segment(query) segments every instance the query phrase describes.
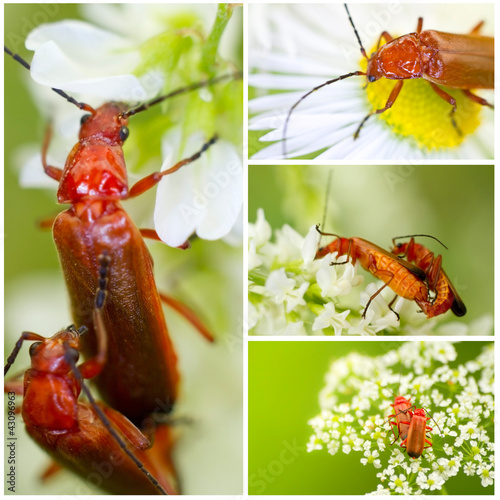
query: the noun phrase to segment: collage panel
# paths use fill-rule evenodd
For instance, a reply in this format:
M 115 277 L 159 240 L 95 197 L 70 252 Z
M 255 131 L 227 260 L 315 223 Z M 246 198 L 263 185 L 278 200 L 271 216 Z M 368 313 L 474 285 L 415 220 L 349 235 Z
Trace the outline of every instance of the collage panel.
M 390 495 L 493 495 L 494 441 L 494 399 L 493 395 L 494 365 L 493 342 L 377 341 L 364 342 L 344 341 L 250 341 L 248 354 L 249 378 L 249 439 L 248 483 L 250 495 Z
M 493 165 L 348 165 L 344 166 L 304 165 L 250 165 L 249 172 L 249 280 L 248 298 L 250 335 L 493 335 L 493 202 Z
M 249 35 L 249 159 L 266 161 L 279 159 L 356 160 L 360 161 L 450 159 L 491 160 L 494 154 L 493 103 L 494 73 L 494 4 L 450 3 L 343 4 L 339 2 L 318 4 L 302 3 L 250 4 L 248 10 L 251 29 Z
M 5 202 L 4 351 L 7 364 L 4 439 L 4 493 L 10 495 L 63 495 L 68 498 L 85 495 L 138 494 L 242 495 L 243 491 L 243 202 L 243 6 L 227 4 L 155 3 L 5 4 L 5 126 L 4 186 Z M 183 167 L 161 178 L 148 175 L 174 167 Z M 85 385 L 103 413 L 99 413 L 84 393 Z M 48 150 L 46 173 L 41 159 L 44 140 Z

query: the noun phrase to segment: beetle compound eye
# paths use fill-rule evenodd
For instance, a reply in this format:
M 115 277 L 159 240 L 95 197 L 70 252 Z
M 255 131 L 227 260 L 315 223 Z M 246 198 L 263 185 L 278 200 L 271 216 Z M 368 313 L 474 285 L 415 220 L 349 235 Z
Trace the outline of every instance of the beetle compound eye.
M 86 114 L 82 116 L 80 122 L 82 126 L 91 116 L 91 114 Z
M 78 361 L 79 357 L 79 352 L 77 349 L 70 347 L 66 347 L 65 356 L 66 354 L 67 358 L 73 360 L 74 362 Z
M 30 357 L 33 357 L 38 349 L 42 343 L 43 342 L 36 342 L 32 344 L 31 345 L 29 349 L 29 353 Z
M 120 139 L 122 142 L 126 140 L 127 139 L 129 135 L 129 131 L 128 127 L 124 126 L 123 125 L 120 129 L 119 134 Z
M 370 83 L 372 83 L 376 81 L 376 77 L 372 75 L 368 75 L 368 77 L 367 77 Z

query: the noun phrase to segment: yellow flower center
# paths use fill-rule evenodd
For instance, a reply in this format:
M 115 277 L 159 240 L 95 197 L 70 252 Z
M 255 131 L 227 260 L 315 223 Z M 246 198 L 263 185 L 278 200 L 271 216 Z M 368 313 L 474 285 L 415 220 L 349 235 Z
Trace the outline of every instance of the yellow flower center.
M 456 147 L 462 143 L 466 135 L 473 133 L 480 124 L 479 113 L 482 106 L 469 99 L 459 90 L 442 87 L 444 91 L 456 99 L 457 109 L 453 116 L 457 127 L 454 126 L 450 117 L 452 107 L 434 91 L 429 83 L 423 79 L 404 80 L 403 87 L 392 107 L 388 110 L 374 116 L 384 121 L 394 133 L 400 136 L 414 139 L 419 147 L 428 150 L 437 150 Z M 378 110 L 385 106 L 388 98 L 397 81 L 383 78 L 375 82 L 367 84 L 366 93 L 371 109 Z M 366 72 L 367 62 L 363 57 L 361 65 Z M 371 54 L 377 49 L 374 45 Z

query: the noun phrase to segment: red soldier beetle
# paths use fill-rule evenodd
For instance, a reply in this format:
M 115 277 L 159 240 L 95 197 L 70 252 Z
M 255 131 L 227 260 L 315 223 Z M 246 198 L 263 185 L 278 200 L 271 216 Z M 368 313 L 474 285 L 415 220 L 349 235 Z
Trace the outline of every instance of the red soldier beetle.
M 390 423 L 394 436 L 394 441 L 390 444 L 392 445 L 400 438 L 403 440 L 407 438 L 409 425 L 406 422 L 409 418 L 407 414 L 408 410 L 415 408 L 415 406 L 411 404 L 410 397 L 408 399 L 401 395 L 399 388 L 397 394 L 393 393 L 387 386 L 382 389 L 389 391 L 394 398 L 394 403 L 389 405 L 393 408 L 393 413 L 387 416 L 386 421 Z M 400 377 L 399 386 L 401 386 L 401 370 L 399 376 Z M 398 433 L 397 436 L 394 427 L 397 428 Z
M 177 490 L 173 483 L 175 476 L 173 468 L 164 472 L 152 455 L 145 451 L 149 446 L 149 442 L 139 430 L 122 414 L 95 401 L 91 393 L 83 382 L 83 378 L 91 378 L 97 375 L 106 361 L 107 337 L 103 319 L 103 310 L 107 293 L 109 259 L 101 254 L 99 259 L 101 266 L 99 285 L 95 295 L 94 316 L 99 343 L 98 356 L 86 360 L 77 368 L 80 340 L 88 331 L 84 326 L 76 329 L 73 325 L 49 338 L 30 332 L 23 332 L 5 365 L 4 374 L 8 373 L 22 347 L 23 341 L 35 341 L 30 347 L 31 368 L 25 373 L 23 386 L 18 380 L 6 381 L 5 391 L 23 395 L 22 412 L 27 431 L 34 441 L 62 466 L 71 470 L 91 482 L 114 494 L 176 494 Z M 78 402 L 79 393 L 83 390 L 90 403 Z M 46 477 L 57 469 L 52 466 Z M 163 449 L 164 453 L 169 453 L 169 449 Z
M 200 82 L 167 94 L 135 108 L 129 108 L 125 103 L 106 103 L 96 110 L 87 104 L 78 102 L 63 91 L 53 89 L 61 96 L 89 114 L 83 116 L 79 139 L 69 156 L 64 170 L 48 164 L 46 157 L 50 139 L 50 127 L 45 139 L 42 152 L 42 162 L 46 174 L 59 182 L 58 203 L 71 203 L 70 209 L 60 214 L 54 221 L 53 234 L 69 293 L 75 323 L 86 326 L 90 331 L 82 340 L 81 350 L 88 359 L 96 354 L 96 332 L 92 317 L 93 305 L 93 291 L 98 279 L 98 254 L 107 253 L 113 261 L 113 268 L 109 278 L 108 299 L 102 316 L 108 335 L 108 361 L 96 379 L 96 384 L 105 402 L 138 425 L 152 412 L 170 412 L 177 397 L 179 380 L 175 352 L 168 334 L 159 294 L 153 276 L 153 263 L 140 231 L 121 207 L 120 201 L 134 197 L 155 186 L 163 176 L 170 174 L 198 158 L 217 138 L 212 138 L 194 155 L 177 163 L 167 171 L 153 173 L 128 188 L 127 175 L 121 147 L 128 134 L 128 117 L 176 95 L 241 76 L 236 72 Z M 173 300 L 169 303 L 197 327 L 197 322 L 191 311 Z M 6 48 L 6 52 L 28 69 L 30 64 Z M 212 340 L 211 334 L 201 328 L 200 332 Z M 145 231 L 145 236 L 150 236 L 152 231 Z
M 367 71 L 354 71 L 329 80 L 315 87 L 301 97 L 289 110 L 284 123 L 282 145 L 283 158 L 287 158 L 287 149 L 286 145 L 288 124 L 293 112 L 302 101 L 321 88 L 354 76 L 366 76 L 368 85 L 382 78 L 397 81 L 390 94 L 384 107 L 370 112 L 360 123 L 353 137 L 357 139 L 364 124 L 373 114 L 381 114 L 392 107 L 401 91 L 405 80 L 412 79 L 423 79 L 428 81 L 434 92 L 451 106 L 450 119 L 458 135 L 462 135 L 453 117 L 457 108 L 456 99 L 440 87 L 462 90 L 465 96 L 475 103 L 492 108 L 492 104 L 470 91 L 474 89 L 494 89 L 494 38 L 479 34 L 484 21 L 476 25 L 469 34 L 462 35 L 442 32 L 434 30 L 423 30 L 423 18 L 419 18 L 415 32 L 394 39 L 386 30 L 381 33 L 375 52 L 368 57 L 348 9 L 347 4 L 344 4 L 351 25 L 354 31 L 362 55 L 367 61 Z M 380 47 L 383 39 L 385 44 Z
M 383 281 L 384 285 L 371 296 L 362 314 L 363 319 L 371 302 L 382 290 L 388 286 L 398 295 L 406 299 L 423 302 L 427 301 L 428 289 L 424 282 L 426 276 L 424 272 L 416 266 L 396 257 L 382 248 L 366 240 L 356 237 L 344 238 L 332 233 L 324 233 L 319 230 L 319 226 L 315 227 L 322 236 L 336 236 L 335 240 L 326 246 L 319 249 L 316 254 L 316 259 L 337 251 L 338 256 L 347 256 L 344 262 L 330 263 L 334 265 L 345 265 L 351 257 L 353 266 L 358 261 L 364 269 Z M 399 320 L 399 315 L 393 311 L 396 315 Z
M 396 437 L 395 429 L 391 427 L 393 431 L 395 440 L 390 444 L 392 445 L 399 439 L 405 440 L 407 438 L 409 429 L 408 418 L 407 412 L 416 406 L 411 405 L 410 399 L 407 399 L 403 396 L 397 395 L 399 396 L 395 396 L 394 403 L 390 405 L 393 409 L 394 413 L 388 416 L 387 420 L 392 426 L 396 427 L 398 431 L 398 435 Z M 395 418 L 395 421 L 391 420 Z
M 410 419 L 402 423 L 409 424 L 408 437 L 401 442 L 400 446 L 406 448 L 407 453 L 411 458 L 416 459 L 420 457 L 424 449 L 434 446 L 426 437 L 426 431 L 430 431 L 433 429 L 426 425 L 428 420 L 432 419 L 439 428 L 437 422 L 431 417 L 426 417 L 426 410 L 417 408 L 414 412 L 407 410 L 410 415 Z M 425 446 L 426 443 L 429 446 Z
M 415 242 L 414 236 L 424 236 L 433 238 L 442 244 L 438 239 L 428 235 L 410 235 L 393 238 L 393 244 L 392 253 L 399 255 L 416 265 L 426 273 L 428 287 L 435 295 L 434 300 L 418 304 L 429 318 L 446 313 L 450 308 L 455 315 L 460 317 L 466 314 L 467 310 L 465 305 L 458 294 L 456 290 L 441 266 L 442 260 L 441 255 L 435 257 L 433 253 L 424 246 Z M 411 237 L 409 242 L 396 244 L 397 239 Z

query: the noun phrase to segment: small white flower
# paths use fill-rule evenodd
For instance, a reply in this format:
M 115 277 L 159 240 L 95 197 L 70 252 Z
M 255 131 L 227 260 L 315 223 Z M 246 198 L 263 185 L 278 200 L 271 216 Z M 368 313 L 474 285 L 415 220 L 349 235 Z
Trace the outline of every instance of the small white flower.
M 379 456 L 379 452 L 377 450 L 369 451 L 371 450 L 367 450 L 363 453 L 366 458 L 363 458 L 360 460 L 363 465 L 372 464 L 376 468 L 381 468 L 381 463 L 380 459 L 376 458 Z
M 350 293 L 355 279 L 355 270 L 353 265 L 347 262 L 343 267 L 343 273 L 341 277 L 338 277 L 337 270 L 337 266 L 331 265 L 328 258 L 324 258 L 321 262 L 321 266 L 316 274 L 316 280 L 322 291 L 322 297 L 334 298 L 340 295 L 346 295 Z
M 443 447 L 444 452 L 448 455 L 450 456 L 454 455 L 455 451 L 454 446 L 452 446 L 448 444 L 445 443 Z
M 287 277 L 284 269 L 281 268 L 270 273 L 265 286 L 266 289 L 273 297 L 276 304 L 286 303 L 286 311 L 290 312 L 295 309 L 298 305 L 306 305 L 303 296 L 309 286 L 308 282 L 300 284 L 299 288 L 295 288 L 296 284 L 297 284 L 295 280 Z
M 460 437 L 467 440 L 470 439 L 477 439 L 479 436 L 478 429 L 477 431 L 477 427 L 473 422 L 469 422 L 464 425 L 459 425 L 459 428 L 461 432 L 461 436 Z
M 390 477 L 389 488 L 397 493 L 402 494 L 407 494 L 409 486 L 408 485 L 408 479 L 403 473 L 398 475 L 393 475 Z
M 350 311 L 348 310 L 341 313 L 337 313 L 334 304 L 330 302 L 325 305 L 322 313 L 318 316 L 316 318 L 313 324 L 312 330 L 315 331 L 321 330 L 329 327 L 333 328 L 336 336 L 342 334 L 342 330 L 348 328 L 349 324 L 345 319 L 348 315 Z
M 488 486 L 492 484 L 493 484 L 494 474 L 494 472 L 490 470 L 492 466 L 488 465 L 488 466 L 484 465 L 480 465 L 477 469 L 476 474 L 480 476 L 481 478 L 481 485 L 484 487 Z
M 276 242 L 274 250 L 274 253 L 277 259 L 282 262 L 286 262 L 301 259 L 301 250 L 304 240 L 302 236 L 286 223 L 282 228 L 276 230 Z
M 272 235 L 272 230 L 270 225 L 266 219 L 264 211 L 261 207 L 257 211 L 257 219 L 255 223 L 249 224 L 248 233 L 249 240 L 254 240 L 256 247 L 260 247 L 266 243 L 268 243 Z
M 334 455 L 338 452 L 340 445 L 339 441 L 333 440 L 329 442 L 327 446 L 327 450 L 329 454 Z
M 471 440 L 470 443 L 471 449 L 471 453 L 475 461 L 482 462 L 482 456 L 486 456 L 486 451 L 484 448 L 480 448 L 478 445 L 477 441 Z
M 467 462 L 469 463 L 464 464 L 463 470 L 466 475 L 471 476 L 476 474 L 476 469 L 477 465 L 472 462 Z
M 261 257 L 258 255 L 256 245 L 256 241 L 252 239 L 249 239 L 248 262 L 248 269 L 249 271 L 261 265 L 263 261 Z

